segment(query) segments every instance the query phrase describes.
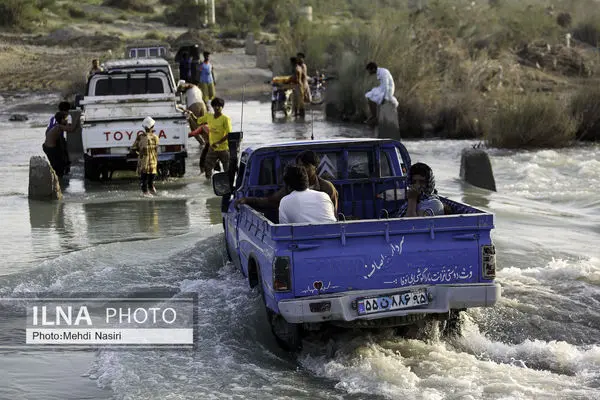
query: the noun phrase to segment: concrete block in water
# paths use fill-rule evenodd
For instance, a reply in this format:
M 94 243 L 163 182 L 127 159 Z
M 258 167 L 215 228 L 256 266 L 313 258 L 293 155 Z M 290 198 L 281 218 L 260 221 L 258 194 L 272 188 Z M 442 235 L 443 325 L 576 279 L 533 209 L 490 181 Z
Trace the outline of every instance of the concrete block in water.
M 261 44 L 257 46 L 256 53 L 256 68 L 267 69 L 269 68 L 269 56 L 267 46 L 263 44 Z
M 393 104 L 389 102 L 385 102 L 384 104 L 378 107 L 378 111 L 377 136 L 379 138 L 387 138 L 396 140 L 400 140 L 401 138 L 399 125 L 397 108 Z
M 29 174 L 29 183 L 28 196 L 31 199 L 46 200 L 58 200 L 62 199 L 62 193 L 59 179 L 46 158 L 41 156 L 32 156 L 30 159 Z
M 254 34 L 252 33 L 248 33 L 245 40 L 245 54 L 248 55 L 256 55 L 257 51 L 257 47 L 255 41 Z
M 460 177 L 468 183 L 474 186 L 494 191 L 496 191 L 495 181 L 489 156 L 485 150 L 478 148 L 468 148 L 462 150 L 461 157 Z

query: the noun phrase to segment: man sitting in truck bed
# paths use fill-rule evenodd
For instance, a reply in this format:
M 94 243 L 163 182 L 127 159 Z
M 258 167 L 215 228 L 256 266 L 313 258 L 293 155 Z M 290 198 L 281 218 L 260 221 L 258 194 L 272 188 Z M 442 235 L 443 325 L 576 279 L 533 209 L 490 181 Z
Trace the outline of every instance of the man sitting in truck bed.
M 317 154 L 311 150 L 305 150 L 296 157 L 295 163 L 304 167 L 308 176 L 310 189 L 326 193 L 330 198 L 334 206 L 334 210 L 337 210 L 338 202 L 338 193 L 334 185 L 330 182 L 318 176 L 317 169 L 320 160 Z M 236 200 L 234 204 L 237 209 L 242 204 L 246 204 L 254 208 L 269 209 L 274 209 L 279 207 L 281 199 L 289 193 L 288 189 L 285 186 L 268 197 L 259 198 L 255 197 L 245 197 Z
M 304 167 L 299 165 L 288 165 L 285 170 L 284 177 L 283 177 L 285 185 L 290 193 L 281 199 L 279 207 L 279 224 L 305 223 L 317 223 L 336 222 L 334 207 L 330 197 L 326 193 L 309 189 L 309 181 L 307 173 Z

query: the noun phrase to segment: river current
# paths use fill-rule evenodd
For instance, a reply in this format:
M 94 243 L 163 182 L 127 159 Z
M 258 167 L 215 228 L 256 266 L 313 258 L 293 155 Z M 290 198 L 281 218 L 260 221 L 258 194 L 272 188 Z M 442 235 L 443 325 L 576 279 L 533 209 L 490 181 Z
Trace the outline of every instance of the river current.
M 271 335 L 256 290 L 250 290 L 240 272 L 225 260 L 219 201 L 197 168 L 199 152 L 196 142 L 191 140 L 185 178 L 158 183 L 159 196 L 143 199 L 134 179 L 117 179 L 107 184 L 84 182 L 82 164 L 75 164 L 62 202 L 48 203 L 27 200 L 28 165 L 31 155 L 40 155 L 44 126 L 54 110 L 37 111 L 28 122 L 8 122 L 8 115 L 18 109 L 19 103 L 6 101 L 0 114 L 0 289 L 0 298 L 36 291 L 109 293 L 116 291 L 136 292 L 158 287 L 198 293 L 198 350 L 0 351 L 0 399 L 503 399 L 600 399 L 600 146 L 582 146 L 558 150 L 522 151 L 490 150 L 498 190 L 495 194 L 466 185 L 458 178 L 461 149 L 474 145 L 473 141 L 422 140 L 405 142 L 413 161 L 422 161 L 433 167 L 439 192 L 495 213 L 494 239 L 498 264 L 497 279 L 503 287 L 503 299 L 492 309 L 471 309 L 465 317 L 465 335 L 455 339 L 408 340 L 393 336 L 391 332 L 342 334 L 333 341 L 308 340 L 301 353 L 293 356 L 279 350 Z M 244 145 L 314 138 L 373 136 L 367 127 L 329 123 L 317 111 L 304 122 L 271 120 L 269 104 L 254 102 L 244 104 Z M 241 103 L 228 103 L 223 111 L 232 117 L 234 131 L 240 128 Z M 53 105 L 57 99 L 41 98 Z

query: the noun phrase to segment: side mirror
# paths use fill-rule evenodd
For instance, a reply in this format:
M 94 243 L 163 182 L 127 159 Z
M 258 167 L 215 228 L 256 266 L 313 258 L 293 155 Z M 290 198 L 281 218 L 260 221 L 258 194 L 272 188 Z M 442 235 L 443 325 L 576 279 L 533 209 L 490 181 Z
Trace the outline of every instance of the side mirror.
M 214 193 L 218 196 L 226 196 L 232 193 L 229 176 L 229 172 L 221 172 L 219 173 L 213 174 L 212 179 Z

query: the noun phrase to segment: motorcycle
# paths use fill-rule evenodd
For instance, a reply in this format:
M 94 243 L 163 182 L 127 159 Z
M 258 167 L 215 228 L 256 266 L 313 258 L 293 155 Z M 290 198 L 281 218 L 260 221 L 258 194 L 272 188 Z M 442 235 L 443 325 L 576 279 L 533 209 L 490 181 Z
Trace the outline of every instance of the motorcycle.
M 272 92 L 271 97 L 272 101 L 271 106 L 272 119 L 275 119 L 277 112 L 283 112 L 286 118 L 292 114 L 292 96 L 293 90 L 290 81 L 290 77 L 274 77 L 272 81 L 268 81 L 272 86 Z
M 324 102 L 327 86 L 327 81 L 333 79 L 332 77 L 327 77 L 323 74 L 318 74 L 312 78 L 309 84 L 311 93 L 311 105 L 320 105 Z

